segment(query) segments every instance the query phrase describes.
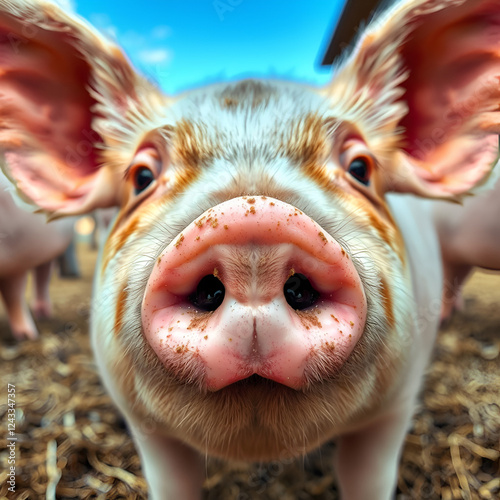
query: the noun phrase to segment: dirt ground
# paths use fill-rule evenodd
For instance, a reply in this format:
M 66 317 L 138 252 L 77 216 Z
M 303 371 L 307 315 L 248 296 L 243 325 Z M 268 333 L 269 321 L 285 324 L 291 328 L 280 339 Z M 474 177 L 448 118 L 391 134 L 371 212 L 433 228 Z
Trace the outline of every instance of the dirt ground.
M 84 244 L 78 248 L 83 278 L 76 280 L 53 280 L 54 319 L 37 323 L 42 333 L 39 340 L 16 345 L 11 339 L 4 313 L 0 311 L 1 394 L 0 399 L 0 498 L 59 498 L 146 499 L 146 488 L 135 449 L 123 422 L 100 384 L 90 353 L 87 325 L 92 272 L 96 254 Z M 413 426 L 407 437 L 399 472 L 398 499 L 500 499 L 500 276 L 477 272 L 467 286 L 465 292 L 465 310 L 455 316 L 449 325 L 441 331 Z M 296 500 L 338 498 L 331 466 L 334 444 L 328 444 L 304 459 L 275 462 L 268 464 L 235 466 L 214 462 L 208 463 L 204 494 L 205 500 L 236 500 L 265 499 Z M 16 393 L 16 440 L 14 449 L 16 465 L 16 492 L 8 492 L 7 403 L 7 384 L 14 384 Z

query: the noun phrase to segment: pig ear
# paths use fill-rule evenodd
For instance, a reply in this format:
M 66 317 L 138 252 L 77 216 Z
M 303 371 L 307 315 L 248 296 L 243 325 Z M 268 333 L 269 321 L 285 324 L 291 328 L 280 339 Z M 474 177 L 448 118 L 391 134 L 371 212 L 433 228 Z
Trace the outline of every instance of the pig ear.
M 488 174 L 498 154 L 498 134 L 500 130 L 500 2 L 488 0 L 411 0 L 401 2 L 370 24 L 350 55 L 344 60 L 328 90 L 330 97 L 338 100 L 339 115 L 358 125 L 371 147 L 386 160 L 383 174 L 386 190 L 411 192 L 430 197 L 453 198 L 468 191 Z
M 154 98 L 161 100 L 161 95 L 147 82 L 138 77 L 118 47 L 106 40 L 84 21 L 46 1 L 22 0 L 18 2 L 0 2 L 0 164 L 23 198 L 53 215 L 76 214 L 117 203 L 117 178 L 124 174 L 120 171 L 130 159 L 128 155 L 141 135 L 137 129 L 145 120 Z

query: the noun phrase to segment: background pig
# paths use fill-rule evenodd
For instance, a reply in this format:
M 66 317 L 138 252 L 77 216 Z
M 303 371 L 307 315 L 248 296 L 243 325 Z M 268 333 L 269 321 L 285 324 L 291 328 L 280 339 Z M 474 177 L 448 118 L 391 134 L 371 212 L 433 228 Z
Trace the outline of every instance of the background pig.
M 113 220 L 117 214 L 116 208 L 113 207 L 109 208 L 96 210 L 92 213 L 92 217 L 95 225 L 91 234 L 90 239 L 90 247 L 92 250 L 96 250 L 105 244 L 107 236 L 108 230 Z
M 5 168 L 20 194 L 51 215 L 79 214 L 114 205 L 121 207 L 99 260 L 93 301 L 92 342 L 103 380 L 132 428 L 153 498 L 198 499 L 204 471 L 199 457 L 208 454 L 231 459 L 264 460 L 305 453 L 331 437 L 339 438 L 336 469 L 343 499 L 389 499 L 394 489 L 399 453 L 439 322 L 442 277 L 438 242 L 429 200 L 387 193 L 404 192 L 427 198 L 457 199 L 487 175 L 497 154 L 500 3 L 494 1 L 421 1 L 399 3 L 367 29 L 350 55 L 343 58 L 329 87 L 317 90 L 295 84 L 249 81 L 214 86 L 169 99 L 135 73 L 118 48 L 101 37 L 84 22 L 44 2 L 5 3 L 0 18 L 3 34 L 0 62 L 3 71 L 0 84 L 3 127 L 0 136 Z M 144 431 L 145 420 L 157 423 Z
M 53 260 L 63 253 L 72 240 L 74 220 L 69 218 L 47 224 L 45 215 L 31 213 L 15 204 L 10 193 L 6 191 L 7 179 L 0 173 L 0 291 L 6 310 L 13 335 L 19 340 L 27 338 L 32 339 L 39 335 L 31 315 L 25 297 L 25 290 L 28 273 L 33 269 L 34 279 L 34 300 L 32 306 L 33 312 L 37 318 L 49 317 L 52 312 L 48 288 Z
M 463 205 L 459 205 L 437 202 L 434 208 L 434 216 L 438 230 L 442 253 L 444 272 L 444 283 L 442 313 L 442 319 L 449 319 L 454 309 L 461 309 L 462 305 L 461 292 L 462 286 L 474 267 L 480 267 L 492 270 L 500 270 L 500 180 L 497 180 L 491 189 L 483 190 L 473 197 L 464 199 Z
M 73 238 L 66 249 L 57 259 L 57 264 L 59 268 L 59 272 L 61 277 L 66 278 L 76 278 L 80 277 L 80 273 L 78 261 L 76 251 L 76 234 L 73 234 Z

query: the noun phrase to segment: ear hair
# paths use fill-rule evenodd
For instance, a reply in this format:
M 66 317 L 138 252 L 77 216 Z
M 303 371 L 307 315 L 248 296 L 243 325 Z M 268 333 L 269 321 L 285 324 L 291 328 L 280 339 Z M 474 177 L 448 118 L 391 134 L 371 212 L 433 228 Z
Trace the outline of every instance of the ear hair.
M 5 171 L 23 197 L 50 213 L 64 214 L 90 210 L 95 206 L 108 206 L 115 203 L 115 195 L 108 189 L 106 194 L 96 180 L 103 176 L 107 178 L 127 165 L 146 133 L 162 124 L 169 100 L 149 81 L 137 74 L 119 47 L 104 37 L 86 21 L 46 0 L 6 0 L 0 4 L 0 77 L 5 89 L 0 96 L 0 108 L 2 112 L 2 128 L 0 132 L 0 146 L 5 158 Z M 45 112 L 38 112 L 41 102 Z
M 373 150 L 385 165 L 397 164 L 387 176 L 387 189 L 412 192 L 429 197 L 456 198 L 479 182 L 489 171 L 496 156 L 494 134 L 500 133 L 500 119 L 497 111 L 500 104 L 500 43 L 497 26 L 500 19 L 500 10 L 495 3 L 487 0 L 410 0 L 399 2 L 372 21 L 358 39 L 351 52 L 342 58 L 331 83 L 325 90 L 336 116 L 355 125 Z
M 408 111 L 408 105 L 401 99 L 406 92 L 402 85 L 408 78 L 411 72 L 405 66 L 399 49 L 419 23 L 423 22 L 424 16 L 451 6 L 463 4 L 464 0 L 411 0 L 398 2 L 389 6 L 379 6 L 374 12 L 365 29 L 359 29 L 357 37 L 350 50 L 346 50 L 334 63 L 334 72 L 331 84 L 324 89 L 334 102 L 334 109 L 338 109 L 339 115 L 358 125 L 369 138 L 374 137 L 375 147 L 379 144 L 391 149 L 397 145 L 400 140 L 403 129 L 397 126 Z

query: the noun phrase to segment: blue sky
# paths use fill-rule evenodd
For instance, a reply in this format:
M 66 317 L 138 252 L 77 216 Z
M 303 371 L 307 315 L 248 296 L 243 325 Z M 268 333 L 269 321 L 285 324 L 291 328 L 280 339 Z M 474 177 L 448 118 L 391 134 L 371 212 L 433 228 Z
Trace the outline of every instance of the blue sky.
M 319 56 L 340 13 L 344 0 L 175 0 L 131 2 L 122 0 L 70 0 L 76 11 L 102 31 L 114 38 L 124 49 L 138 69 L 158 82 L 166 93 L 171 94 L 208 83 L 254 76 L 283 78 L 324 85 L 329 79 L 330 71 L 319 66 Z

